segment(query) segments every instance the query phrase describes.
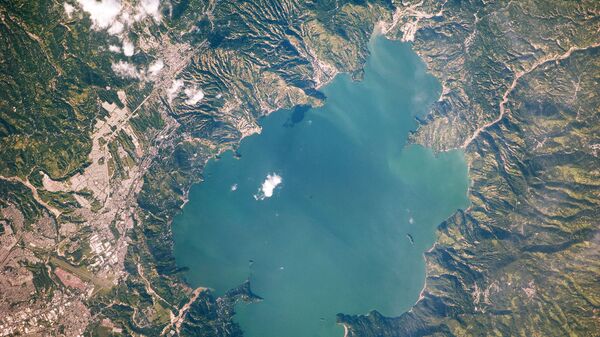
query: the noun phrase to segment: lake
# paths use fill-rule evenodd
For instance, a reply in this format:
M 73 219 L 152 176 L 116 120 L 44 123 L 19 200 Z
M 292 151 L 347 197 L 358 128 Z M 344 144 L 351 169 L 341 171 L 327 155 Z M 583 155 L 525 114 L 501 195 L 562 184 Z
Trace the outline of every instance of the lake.
M 414 304 L 424 283 L 425 265 L 422 254 L 435 242 L 437 225 L 459 208 L 467 208 L 467 168 L 462 151 L 452 151 L 434 155 L 431 150 L 406 143 L 409 132 L 417 127 L 415 116 L 424 114 L 440 94 L 440 85 L 425 69 L 424 65 L 409 45 L 376 36 L 370 43 L 371 52 L 362 82 L 353 82 L 348 75 L 341 75 L 322 90 L 328 97 L 322 108 L 277 111 L 262 120 L 263 133 L 244 139 L 239 148 L 240 159 L 229 152 L 207 164 L 204 181 L 191 189 L 188 203 L 173 224 L 175 257 L 179 265 L 190 267 L 185 279 L 193 286 L 207 286 L 220 295 L 249 278 L 254 292 L 265 299 L 259 303 L 238 305 L 236 317 L 247 337 L 342 337 L 344 329 L 335 323 L 336 313 L 361 314 L 376 309 L 386 315 L 399 315 Z

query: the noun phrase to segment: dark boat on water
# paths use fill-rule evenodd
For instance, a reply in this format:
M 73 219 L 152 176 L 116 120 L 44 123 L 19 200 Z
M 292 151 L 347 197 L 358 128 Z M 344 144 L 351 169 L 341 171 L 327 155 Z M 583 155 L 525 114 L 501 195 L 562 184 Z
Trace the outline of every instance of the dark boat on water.
M 406 235 L 411 244 L 414 246 L 414 240 L 413 236 L 409 233 L 406 234 Z

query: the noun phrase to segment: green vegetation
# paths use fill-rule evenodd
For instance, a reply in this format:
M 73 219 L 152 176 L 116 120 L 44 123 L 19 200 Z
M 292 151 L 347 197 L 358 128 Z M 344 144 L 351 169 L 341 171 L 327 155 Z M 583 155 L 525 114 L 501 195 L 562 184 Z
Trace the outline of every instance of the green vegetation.
M 108 34 L 91 30 L 89 20 L 73 20 L 65 23 L 63 4 L 44 0 L 33 3 L 29 1 L 11 1 L 0 4 L 0 37 L 4 47 L 0 53 L 2 61 L 0 67 L 0 146 L 3 150 L 3 159 L 0 165 L 0 175 L 25 177 L 34 169 L 46 171 L 54 180 L 74 175 L 86 162 L 91 146 L 90 134 L 96 119 L 103 114 L 98 104 L 99 95 L 108 96 L 105 87 L 122 87 L 122 81 L 116 78 L 111 69 L 109 53 L 103 46 L 110 39 Z
M 482 3 L 466 1 L 235 1 L 165 0 L 160 24 L 135 23 L 128 35 L 140 50 L 131 58 L 107 50 L 109 44 L 122 45 L 118 37 L 91 28 L 92 22 L 87 14 L 68 19 L 62 2 L 15 0 L 0 4 L 0 168 L 0 208 L 14 207 L 23 214 L 27 231 L 46 211 L 35 198 L 63 213 L 56 221 L 78 228 L 76 235 L 61 242 L 67 260 L 85 267 L 90 250 L 87 240 L 96 229 L 83 226 L 89 219 L 70 191 L 44 191 L 40 170 L 61 183 L 88 167 L 93 127 L 108 116 L 102 101 L 137 112 L 128 123 L 145 152 L 140 158 L 132 136 L 112 125 L 117 137 L 98 139 L 111 155 L 98 159 L 109 167 L 112 184 L 120 184 L 133 166 L 143 164 L 143 185 L 134 205 L 122 205 L 136 216 L 135 226 L 126 234 L 131 241 L 125 261 L 126 281 L 87 300 L 94 317 L 87 330 L 94 336 L 109 333 L 98 322 L 106 318 L 129 334 L 158 335 L 166 324 L 167 310 L 174 312 L 190 299 L 172 255 L 170 224 L 184 202 L 190 186 L 200 179 L 205 161 L 225 149 L 234 148 L 243 135 L 256 131 L 256 121 L 269 111 L 301 105 L 319 105 L 325 97 L 317 89 L 338 72 L 348 72 L 359 79 L 373 28 L 378 21 L 391 22 L 395 7 L 399 8 L 396 24 L 388 34 L 392 38 L 410 37 L 410 26 L 417 25 L 413 46 L 444 85 L 444 93 L 411 139 L 441 151 L 465 145 L 470 165 L 472 207 L 441 224 L 438 243 L 427 255 L 428 277 L 424 297 L 411 311 L 395 319 L 374 314 L 359 317 L 340 315 L 339 320 L 349 325 L 349 336 L 466 335 L 589 335 L 598 330 L 598 253 L 598 161 L 598 48 L 598 1 L 560 2 L 550 0 Z M 239 336 L 240 330 L 231 322 L 233 298 L 253 298 L 229 294 L 223 303 L 207 291 L 193 305 L 181 328 L 184 335 Z M 194 50 L 191 59 L 164 60 L 182 62 L 182 68 L 154 92 L 157 81 L 119 78 L 110 67 L 113 61 L 126 60 L 139 67 L 168 54 L 169 49 L 188 44 Z M 195 105 L 186 104 L 183 91 L 169 103 L 166 90 L 175 77 L 203 90 L 205 97 Z M 52 292 L 46 265 L 29 265 L 39 295 Z M 96 217 L 104 205 L 93 195 L 82 192 Z M 162 43 L 144 49 L 139 46 L 154 39 Z M 120 100 L 116 91 L 125 90 L 126 102 Z M 162 300 L 149 293 L 146 281 Z M 144 270 L 146 280 L 138 274 L 138 266 Z
M 422 20 L 413 45 L 427 62 L 432 72 L 442 80 L 447 92 L 413 136 L 414 141 L 442 150 L 465 145 L 470 168 L 471 185 L 469 197 L 472 204 L 468 210 L 457 213 L 440 226 L 437 244 L 426 256 L 428 271 L 423 297 L 410 311 L 396 318 L 387 318 L 376 312 L 363 316 L 339 315 L 338 320 L 349 326 L 350 336 L 473 336 L 487 335 L 508 336 L 593 336 L 600 327 L 595 317 L 599 302 L 599 270 L 593 261 L 599 248 L 597 219 L 599 214 L 597 155 L 593 149 L 600 122 L 596 112 L 600 105 L 595 88 L 600 71 L 598 37 L 593 33 L 599 26 L 598 15 L 586 15 L 598 9 L 597 2 L 563 3 L 552 1 L 529 1 L 524 3 L 497 3 L 487 6 L 445 3 L 443 17 Z M 431 1 L 419 5 L 419 10 L 435 14 L 442 9 L 440 3 Z
M 43 208 L 36 202 L 30 190 L 21 184 L 14 182 L 4 180 L 0 180 L 0 207 L 4 208 L 13 205 L 18 205 L 19 212 L 23 213 L 25 224 L 29 225 L 33 223 L 43 215 Z
M 42 263 L 28 264 L 27 267 L 33 275 L 33 283 L 35 287 L 37 295 L 46 298 L 51 298 L 53 290 L 56 286 L 50 277 L 46 265 Z
M 51 192 L 44 190 L 38 190 L 39 197 L 53 207 L 60 210 L 64 213 L 68 213 L 72 212 L 80 207 L 80 205 L 73 196 L 72 193 L 62 192 Z
M 136 135 L 140 136 L 144 136 L 146 132 L 153 129 L 158 130 L 162 129 L 165 125 L 163 120 L 160 115 L 160 113 L 155 110 L 148 110 L 148 113 L 144 115 L 138 115 L 132 118 L 130 122 L 136 132 Z

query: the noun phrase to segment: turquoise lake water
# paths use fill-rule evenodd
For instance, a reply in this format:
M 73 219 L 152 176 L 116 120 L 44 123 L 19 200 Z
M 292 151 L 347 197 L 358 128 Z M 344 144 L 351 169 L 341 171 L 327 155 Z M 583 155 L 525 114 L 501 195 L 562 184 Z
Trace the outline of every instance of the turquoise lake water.
M 239 306 L 235 317 L 248 337 L 342 337 L 343 329 L 334 322 L 336 313 L 363 314 L 375 308 L 386 315 L 397 315 L 408 309 L 417 299 L 425 278 L 423 253 L 435 242 L 435 227 L 457 209 L 467 207 L 467 168 L 462 152 L 452 151 L 435 156 L 429 149 L 418 146 L 405 146 L 408 133 L 416 127 L 415 115 L 426 113 L 429 105 L 439 97 L 440 84 L 425 72 L 424 65 L 408 45 L 378 37 L 373 39 L 363 81 L 354 83 L 346 74 L 339 76 L 323 90 L 328 97 L 324 107 L 303 112 L 279 111 L 262 120 L 263 132 L 243 140 L 239 150 L 242 158 L 236 159 L 230 152 L 207 164 L 204 181 L 191 189 L 189 202 L 174 222 L 175 254 L 178 264 L 190 268 L 185 277 L 194 286 L 208 286 L 220 294 L 250 278 L 253 291 L 265 299 L 259 303 Z M 269 198 L 269 188 L 259 191 L 268 175 L 281 177 L 281 183 L 274 188 Z M 414 237 L 414 244 L 410 242 L 407 233 Z

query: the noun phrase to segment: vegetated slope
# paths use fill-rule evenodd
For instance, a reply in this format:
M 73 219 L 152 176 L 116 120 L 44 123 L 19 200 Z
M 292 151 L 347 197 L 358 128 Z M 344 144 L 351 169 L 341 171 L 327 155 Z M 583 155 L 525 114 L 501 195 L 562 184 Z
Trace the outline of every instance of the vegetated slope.
M 325 97 L 316 90 L 340 72 L 350 72 L 359 79 L 375 22 L 391 18 L 392 4 L 382 2 L 204 1 L 105 0 L 101 1 L 69 0 L 63 3 L 51 1 L 14 1 L 0 4 L 1 37 L 7 47 L 2 51 L 0 125 L 3 164 L 0 168 L 0 195 L 2 218 L 0 238 L 7 249 L 0 256 L 0 285 L 4 297 L 0 301 L 0 322 L 7 333 L 83 334 L 108 334 L 112 333 L 158 335 L 174 332 L 183 335 L 240 335 L 240 329 L 230 320 L 236 300 L 256 300 L 247 283 L 216 300 L 208 290 L 187 288 L 172 257 L 171 220 L 184 204 L 190 185 L 200 179 L 205 161 L 236 145 L 242 137 L 259 132 L 258 118 L 272 111 L 301 104 L 319 105 Z
M 200 178 L 205 161 L 236 145 L 242 137 L 260 131 L 256 119 L 274 110 L 301 104 L 319 105 L 324 98 L 317 89 L 342 70 L 359 78 L 374 24 L 385 19 L 384 30 L 389 37 L 409 40 L 443 85 L 443 95 L 412 140 L 442 150 L 463 146 L 467 154 L 472 182 L 470 191 L 471 207 L 442 224 L 437 245 L 426 255 L 428 275 L 422 298 L 411 311 L 398 318 L 386 318 L 376 313 L 364 317 L 339 316 L 355 336 L 453 335 L 590 335 L 598 331 L 598 193 L 598 36 L 600 6 L 595 2 L 503 2 L 431 1 L 394 3 L 357 1 L 225 1 L 171 0 L 152 7 L 153 0 L 101 1 L 114 6 L 112 16 L 97 16 L 84 2 L 16 1 L 0 3 L 0 37 L 6 47 L 0 53 L 0 138 L 2 162 L 0 166 L 0 239 L 5 250 L 0 251 L 0 324 L 10 333 L 43 331 L 51 335 L 108 334 L 239 336 L 241 331 L 231 318 L 236 300 L 258 300 L 247 282 L 217 300 L 208 290 L 186 288 L 172 255 L 171 220 L 184 204 L 190 185 Z
M 403 11 L 393 34 L 414 40 L 414 47 L 425 60 L 433 73 L 442 80 L 444 92 L 432 113 L 413 136 L 413 140 L 442 150 L 455 147 L 464 147 L 468 159 L 471 182 L 469 197 L 472 204 L 467 210 L 458 212 L 440 226 L 438 241 L 426 254 L 427 280 L 420 299 L 410 311 L 396 318 L 386 318 L 376 312 L 360 317 L 340 315 L 339 320 L 348 326 L 350 336 L 597 336 L 600 330 L 599 310 L 600 300 L 599 230 L 600 202 L 599 184 L 600 100 L 598 89 L 600 74 L 600 40 L 597 33 L 600 26 L 600 5 L 596 2 L 569 3 L 546 1 L 488 3 L 425 2 Z M 419 18 L 415 35 L 405 34 L 414 22 Z

